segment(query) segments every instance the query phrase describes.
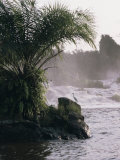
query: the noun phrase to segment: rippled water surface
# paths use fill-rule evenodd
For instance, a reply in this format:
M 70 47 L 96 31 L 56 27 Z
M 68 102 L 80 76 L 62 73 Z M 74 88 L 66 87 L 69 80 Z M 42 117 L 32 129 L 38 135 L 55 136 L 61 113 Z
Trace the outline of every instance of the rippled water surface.
M 0 159 L 3 160 L 45 160 L 43 159 L 52 160 L 111 160 L 115 159 L 116 160 L 120 160 L 120 109 L 118 108 L 112 109 L 114 108 L 103 108 L 97 109 L 93 108 L 95 109 L 83 109 L 83 114 L 85 115 L 85 119 L 91 129 L 91 133 L 92 137 L 91 138 L 86 140 L 82 140 L 60 141 L 53 141 L 37 143 L 15 144 L 1 144 L 0 147 Z
M 62 96 L 70 98 L 74 100 L 72 92 L 77 99 L 79 104 L 81 104 L 82 108 L 83 115 L 85 116 L 85 122 L 89 125 L 91 132 L 91 139 L 82 140 L 58 141 L 51 141 L 38 143 L 4 144 L 0 144 L 0 160 L 45 160 L 43 159 L 50 160 L 120 160 L 120 84 L 118 84 L 113 80 L 108 81 L 104 81 L 104 85 L 105 84 L 109 85 L 109 88 L 105 89 L 90 88 L 82 89 L 69 86 L 50 86 L 50 88 L 47 95 L 49 104 L 57 104 L 57 98 Z M 111 97 L 116 97 L 113 101 Z
M 64 141 L 59 142 L 59 146 L 56 142 L 51 142 L 50 145 L 52 149 L 53 152 L 51 154 L 48 158 L 49 159 L 55 159 L 52 157 L 56 157 L 56 159 L 61 160 L 59 159 L 73 160 L 71 159 L 88 160 L 110 160 L 114 159 L 116 160 L 120 160 L 120 109 L 104 109 L 100 108 L 102 109 L 86 109 L 84 110 L 84 114 L 86 118 L 86 120 L 90 127 L 92 132 L 92 136 L 90 139 L 84 140 L 79 140 L 66 142 Z

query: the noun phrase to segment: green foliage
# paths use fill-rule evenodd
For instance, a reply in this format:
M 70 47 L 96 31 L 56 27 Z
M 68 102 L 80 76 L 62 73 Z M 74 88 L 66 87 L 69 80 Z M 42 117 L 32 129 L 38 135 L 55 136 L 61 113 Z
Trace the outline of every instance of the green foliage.
M 58 110 L 59 109 L 54 108 L 53 106 L 49 106 L 45 111 L 45 116 L 41 121 L 41 117 L 40 120 L 40 125 L 43 126 L 50 126 L 48 127 L 53 126 L 55 125 L 53 124 L 57 124 L 56 121 L 56 116 L 60 116 Z
M 68 113 L 66 113 L 66 111 L 64 107 L 65 106 L 59 106 L 58 111 L 59 114 L 65 121 L 68 120 Z
M 81 115 L 81 109 L 76 105 L 78 104 L 74 104 L 74 101 L 72 105 L 72 102 L 70 105 L 66 106 L 59 105 L 57 110 L 55 107 L 51 106 L 49 106 L 45 112 L 45 117 L 42 119 L 40 119 L 40 124 L 41 126 L 54 127 L 58 126 L 63 128 L 64 125 L 64 128 L 67 128 L 67 124 L 69 120 L 69 113 L 78 113 L 76 114 Z
M 78 108 L 79 107 L 75 105 L 77 104 L 72 103 L 74 104 L 69 105 L 68 112 L 69 110 L 69 114 L 71 112 L 75 112 L 81 115 L 81 110 L 82 109 Z
M 46 108 L 45 101 L 44 92 L 45 94 L 45 87 L 43 86 L 43 82 L 45 82 L 44 72 L 39 70 L 35 71 L 37 70 L 31 72 L 34 74 L 26 73 L 20 77 L 15 77 L 14 79 L 10 79 L 10 77 L 6 77 L 9 79 L 5 80 L 6 76 L 4 77 L 0 84 L 0 88 L 2 89 L 0 93 L 0 106 L 0 110 L 3 115 L 4 113 L 7 115 L 9 115 L 11 117 L 17 117 L 21 113 L 23 118 L 31 119 L 35 116 L 33 115 L 36 114 L 40 112 L 40 110 L 44 110 Z
M 68 41 L 75 43 L 76 39 L 82 39 L 86 42 L 93 46 L 95 45 L 93 41 L 95 36 L 94 29 L 94 19 L 92 15 L 87 11 L 77 11 L 79 10 L 73 12 L 69 10 L 65 6 L 58 4 L 53 6 L 43 7 L 40 11 L 36 6 L 35 0 L 22 1 L 14 0 L 10 2 L 6 0 L 2 1 L 4 2 L 0 1 L 0 40 L 2 44 L 0 48 L 3 60 L 3 56 L 8 55 L 4 59 L 4 61 L 10 64 L 17 73 L 19 65 L 19 69 L 23 69 L 23 64 L 24 66 L 25 61 L 31 63 L 38 68 L 40 68 L 47 62 L 52 58 L 60 54 L 62 50 L 62 44 Z M 7 68 L 11 69 L 8 65 Z M 54 48 L 56 51 L 55 53 Z
M 1 0 L 0 3 L 0 87 L 1 91 L 0 96 L 0 113 L 3 113 L 12 117 L 19 115 L 24 118 L 35 118 L 38 113 L 46 107 L 44 94 L 45 94 L 45 84 L 46 82 L 44 65 L 51 59 L 62 53 L 62 45 L 67 41 L 76 43 L 75 42 L 76 39 L 82 39 L 89 44 L 94 46 L 94 26 L 93 17 L 86 11 L 77 11 L 73 12 L 67 9 L 65 6 L 59 5 L 44 7 L 41 10 L 36 7 L 36 0 L 14 0 L 10 1 L 6 0 Z
M 81 110 L 77 104 L 72 103 L 67 106 L 65 106 L 59 105 L 58 108 L 58 112 L 60 116 L 64 118 L 64 120 L 68 120 L 68 117 L 69 113 L 75 112 L 76 113 L 80 115 L 81 115 Z

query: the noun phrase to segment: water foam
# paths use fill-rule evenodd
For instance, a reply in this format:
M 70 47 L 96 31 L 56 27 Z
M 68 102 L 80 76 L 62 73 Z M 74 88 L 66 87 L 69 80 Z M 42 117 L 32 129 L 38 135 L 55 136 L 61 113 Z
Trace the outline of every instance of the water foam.
M 120 107 L 120 96 L 119 98 L 115 95 L 120 95 L 120 84 L 115 82 L 117 81 L 113 79 L 108 80 L 100 81 L 104 84 L 102 85 L 107 85 L 111 87 L 104 89 L 106 88 L 79 88 L 71 86 L 55 86 L 51 83 L 49 84 L 49 88 L 47 94 L 47 101 L 49 105 L 53 105 L 57 106 L 58 101 L 57 103 L 59 97 L 65 97 L 69 98 L 74 101 L 73 93 L 77 100 L 80 105 L 84 108 L 95 108 L 99 107 L 104 108 L 116 108 Z M 112 97 L 114 98 L 111 98 Z

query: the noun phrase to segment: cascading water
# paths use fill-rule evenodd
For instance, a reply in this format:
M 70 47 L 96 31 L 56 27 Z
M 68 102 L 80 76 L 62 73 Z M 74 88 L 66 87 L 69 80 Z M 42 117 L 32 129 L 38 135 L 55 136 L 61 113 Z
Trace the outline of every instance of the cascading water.
M 111 80 L 107 80 L 101 81 L 103 83 L 103 87 L 99 88 L 80 88 L 69 86 L 55 86 L 51 83 L 50 82 L 49 88 L 47 94 L 47 101 L 49 105 L 53 105 L 57 106 L 57 99 L 60 97 L 66 97 L 71 99 L 75 101 L 74 97 L 76 97 L 76 98 L 78 102 L 82 107 L 83 108 L 116 108 L 120 107 L 120 83 L 117 83 L 116 80 L 112 79 Z M 74 92 L 74 96 L 73 98 L 73 94 Z M 94 81 L 93 82 L 94 84 Z
M 78 102 L 82 107 L 82 111 L 85 118 L 85 122 L 89 125 L 91 132 L 92 137 L 90 139 L 82 140 L 70 140 L 68 141 L 62 140 L 43 142 L 29 144 L 31 143 L 4 144 L 0 144 L 0 160 L 21 160 L 19 159 L 26 160 L 40 160 L 44 159 L 51 160 L 120 160 L 120 101 L 120 83 L 118 83 L 114 79 L 103 81 L 103 88 L 80 88 L 69 86 L 54 86 L 51 82 L 47 95 L 47 100 L 49 105 L 53 105 L 57 106 L 57 97 L 67 97 L 73 100 L 75 96 Z

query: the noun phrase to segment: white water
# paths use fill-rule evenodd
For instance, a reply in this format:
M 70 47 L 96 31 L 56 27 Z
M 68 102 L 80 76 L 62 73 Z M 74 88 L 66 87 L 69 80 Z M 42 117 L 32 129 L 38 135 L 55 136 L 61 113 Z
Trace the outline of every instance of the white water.
M 104 85 L 106 85 L 110 87 L 106 89 L 102 88 L 78 88 L 70 86 L 55 86 L 51 83 L 50 82 L 49 88 L 47 94 L 47 101 L 49 105 L 53 105 L 57 106 L 59 96 L 60 97 L 66 97 L 71 99 L 74 100 L 73 96 L 72 92 L 73 93 L 77 100 L 77 103 L 81 105 L 82 108 L 116 108 L 120 107 L 120 83 L 116 83 L 116 81 L 115 79 L 112 79 L 108 80 L 102 81 Z M 114 97 L 113 99 L 110 97 Z
M 89 125 L 91 132 L 92 137 L 89 139 L 84 140 L 60 141 L 51 141 L 49 144 L 49 150 L 51 151 L 50 155 L 46 157 L 49 160 L 104 160 L 120 160 L 120 83 L 118 84 L 115 79 L 113 79 L 109 80 L 103 81 L 104 85 L 109 85 L 109 89 L 87 88 L 82 89 L 69 86 L 52 86 L 51 84 L 47 94 L 49 104 L 52 104 L 57 105 L 57 98 L 60 97 L 67 97 L 73 100 L 74 100 L 72 92 L 73 94 L 74 92 L 76 99 L 77 97 L 78 102 L 82 107 L 82 112 L 85 117 L 85 122 Z M 113 99 L 110 98 L 112 97 Z
M 67 97 L 74 100 L 72 92 L 75 96 L 77 98 L 78 102 L 82 107 L 82 112 L 85 118 L 85 122 L 89 125 L 91 132 L 92 137 L 90 139 L 82 140 L 73 140 L 65 141 L 61 140 L 35 143 L 30 144 L 30 143 L 5 144 L 0 144 L 0 160 L 45 160 L 43 159 L 50 160 L 120 160 L 120 84 L 116 83 L 116 80 L 113 79 L 109 80 L 103 81 L 104 85 L 108 84 L 110 88 L 106 89 L 100 88 L 102 89 L 94 88 L 86 88 L 82 89 L 69 86 L 55 86 L 51 83 L 47 95 L 48 103 L 53 105 L 53 104 L 57 106 L 57 101 L 58 97 Z M 113 97 L 113 100 L 110 98 Z
M 46 159 L 49 160 L 120 160 L 120 109 L 118 108 L 112 109 L 114 108 L 100 108 L 98 109 L 92 108 L 88 109 L 83 109 L 83 113 L 85 117 L 85 120 L 89 126 L 91 130 L 92 137 L 90 139 L 82 140 L 61 141 L 50 141 L 49 144 L 49 150 L 51 151 L 50 155 L 48 155 Z

